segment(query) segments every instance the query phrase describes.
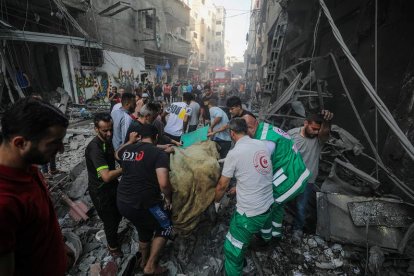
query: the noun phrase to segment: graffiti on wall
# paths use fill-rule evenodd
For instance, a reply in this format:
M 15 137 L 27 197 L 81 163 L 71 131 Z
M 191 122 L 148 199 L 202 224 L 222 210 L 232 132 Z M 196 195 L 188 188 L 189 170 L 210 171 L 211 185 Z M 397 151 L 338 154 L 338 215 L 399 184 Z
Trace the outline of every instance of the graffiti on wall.
M 134 71 L 132 68 L 129 70 L 123 70 L 123 68 L 120 68 L 118 72 L 118 74 L 113 76 L 114 80 L 118 85 L 123 87 L 127 89 L 127 90 L 131 89 L 131 91 L 134 87 L 134 83 L 139 79 L 137 74 L 137 76 L 134 75 Z
M 85 103 L 86 99 L 93 98 L 99 99 L 103 99 L 108 96 L 109 92 L 111 88 L 111 82 L 110 78 L 106 72 L 95 72 L 76 71 L 76 85 L 79 103 Z

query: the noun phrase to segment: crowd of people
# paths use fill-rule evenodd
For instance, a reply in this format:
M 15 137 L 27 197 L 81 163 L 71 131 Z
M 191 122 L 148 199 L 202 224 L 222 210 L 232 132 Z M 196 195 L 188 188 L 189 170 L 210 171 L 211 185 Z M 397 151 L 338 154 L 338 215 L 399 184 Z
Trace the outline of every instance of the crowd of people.
M 169 154 L 174 154 L 174 146 L 181 146 L 181 136 L 202 126 L 209 126 L 208 137 L 218 145 L 220 158 L 224 163 L 221 176 L 216 187 L 214 204 L 217 212 L 220 212 L 220 200 L 226 193 L 235 195 L 237 203 L 224 244 L 225 263 L 224 268 L 226 275 L 241 275 L 246 249 L 252 244 L 256 246 L 271 246 L 281 238 L 284 206 L 289 201 L 296 200 L 298 212 L 294 225 L 294 235 L 300 239 L 304 226 L 308 201 L 318 173 L 318 164 L 321 147 L 329 136 L 332 113 L 326 110 L 308 116 L 301 127 L 286 131 L 265 122 L 259 122 L 253 113 L 243 108 L 240 98 L 233 96 L 226 100 L 226 106 L 219 106 L 217 96 L 208 84 L 177 83 L 171 85 L 167 83 L 135 88 L 133 92 L 127 92 L 122 88 L 113 87 L 109 97 L 111 103 L 110 112 L 95 114 L 93 123 L 96 136 L 87 146 L 85 152 L 89 192 L 94 206 L 103 224 L 110 254 L 115 258 L 123 258 L 118 238 L 118 227 L 122 217 L 128 220 L 137 228 L 139 239 L 139 264 L 144 273 L 150 275 L 164 275 L 168 270 L 158 264 L 161 252 L 167 241 L 174 239 L 174 226 L 171 220 L 172 188 L 169 178 Z M 45 181 L 37 166 L 49 163 L 57 153 L 63 151 L 63 141 L 69 122 L 61 111 L 41 99 L 30 97 L 16 102 L 4 115 L 1 121 L 0 152 L 0 275 L 64 275 L 71 252 L 65 246 Z

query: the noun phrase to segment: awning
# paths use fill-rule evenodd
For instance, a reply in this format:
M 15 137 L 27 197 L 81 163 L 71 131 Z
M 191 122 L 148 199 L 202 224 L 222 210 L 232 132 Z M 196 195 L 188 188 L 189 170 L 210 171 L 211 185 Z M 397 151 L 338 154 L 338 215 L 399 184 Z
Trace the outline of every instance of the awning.
M 2 30 L 0 33 L 0 40 L 24 41 L 28 42 L 43 43 L 55 44 L 64 45 L 69 45 L 76 46 L 93 48 L 102 49 L 102 44 L 97 42 L 89 41 L 83 38 L 79 37 L 60 35 L 49 33 L 33 32 L 17 30 Z

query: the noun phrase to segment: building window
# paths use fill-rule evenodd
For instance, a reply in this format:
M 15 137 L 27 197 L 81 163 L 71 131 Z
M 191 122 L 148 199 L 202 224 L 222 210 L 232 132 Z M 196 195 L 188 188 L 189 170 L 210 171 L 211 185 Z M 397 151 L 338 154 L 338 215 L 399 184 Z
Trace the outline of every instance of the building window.
M 203 0 L 201 1 L 204 6 L 205 4 L 205 0 Z
M 204 60 L 204 54 L 201 54 L 200 56 L 200 60 Z
M 145 17 L 145 28 L 147 29 L 151 29 L 152 31 L 153 27 L 153 22 L 154 24 L 153 16 L 148 14 L 146 14 Z
M 201 24 L 204 24 L 205 22 L 203 17 L 201 20 Z
M 196 37 L 198 36 L 196 32 L 194 32 L 193 35 L 194 38 L 198 38 Z
M 220 21 L 216 21 L 217 26 L 218 25 L 221 25 L 222 23 L 222 21 L 218 20 Z
M 220 36 L 221 34 L 221 32 L 216 32 L 216 36 Z
M 185 38 L 186 36 L 186 29 L 185 28 L 181 28 L 181 36 Z
M 204 38 L 205 37 L 201 36 L 201 42 L 204 42 Z
M 81 65 L 84 66 L 98 67 L 102 65 L 103 63 L 103 51 L 99 49 L 82 47 L 79 47 L 80 61 Z

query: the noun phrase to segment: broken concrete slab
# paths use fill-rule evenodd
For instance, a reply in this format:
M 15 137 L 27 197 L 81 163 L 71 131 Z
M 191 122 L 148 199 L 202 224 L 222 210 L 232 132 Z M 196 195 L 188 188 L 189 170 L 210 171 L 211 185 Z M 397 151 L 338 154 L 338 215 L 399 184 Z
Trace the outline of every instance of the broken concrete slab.
M 86 162 L 87 161 L 83 160 L 82 161 L 73 166 L 70 170 L 69 176 L 72 181 L 73 181 L 85 170 L 86 166 Z
M 374 199 L 358 196 L 351 196 L 339 194 L 334 194 L 318 192 L 317 197 L 318 218 L 317 219 L 317 234 L 322 237 L 328 240 L 344 243 L 349 243 L 361 246 L 365 246 L 368 242 L 369 245 L 377 245 L 387 250 L 396 251 L 404 235 L 406 228 L 400 228 L 381 226 L 369 226 L 367 235 L 366 231 L 366 227 L 359 227 L 354 224 L 351 217 L 348 206 L 349 203 L 371 200 Z
M 372 200 L 361 202 L 352 202 L 348 204 L 348 207 L 353 221 L 356 226 L 365 226 L 367 223 L 371 226 L 404 227 L 409 227 L 414 221 L 412 214 L 414 214 L 414 209 L 400 200 L 393 199 L 389 199 L 377 200 Z
M 69 186 L 67 190 L 66 188 L 66 193 L 70 198 L 74 199 L 78 199 L 82 197 L 86 192 L 88 188 L 88 173 L 86 169 L 86 167 L 76 178 Z

